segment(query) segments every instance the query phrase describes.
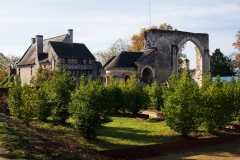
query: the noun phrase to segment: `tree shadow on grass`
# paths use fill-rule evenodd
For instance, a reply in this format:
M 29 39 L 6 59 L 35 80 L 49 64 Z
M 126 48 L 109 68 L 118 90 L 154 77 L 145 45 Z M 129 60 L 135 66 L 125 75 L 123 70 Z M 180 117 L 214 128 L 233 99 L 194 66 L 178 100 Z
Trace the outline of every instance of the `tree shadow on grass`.
M 103 140 L 108 141 L 112 140 L 111 145 L 112 146 L 103 146 L 101 147 L 109 149 L 118 148 L 123 148 L 135 146 L 140 146 L 154 144 L 159 144 L 164 143 L 175 142 L 190 139 L 194 139 L 191 137 L 183 137 L 179 135 L 160 135 L 162 134 L 156 135 L 151 135 L 151 132 L 149 131 L 136 129 L 123 127 L 120 128 L 116 127 L 104 127 L 103 129 L 99 131 L 99 138 L 100 140 L 103 136 Z M 114 139 L 118 140 L 114 142 Z
M 90 150 L 86 151 L 82 149 L 77 146 L 71 145 L 71 143 L 67 143 L 63 141 L 53 134 L 45 130 L 37 128 L 33 126 L 25 126 L 20 122 L 5 116 L 0 115 L 0 123 L 4 125 L 0 129 L 0 140 L 2 147 L 9 151 L 8 156 L 9 158 L 20 159 L 82 159 L 84 153 L 86 157 L 87 155 L 91 154 L 91 157 L 99 156 L 95 154 Z M 97 158 L 95 157 L 95 159 L 99 159 Z

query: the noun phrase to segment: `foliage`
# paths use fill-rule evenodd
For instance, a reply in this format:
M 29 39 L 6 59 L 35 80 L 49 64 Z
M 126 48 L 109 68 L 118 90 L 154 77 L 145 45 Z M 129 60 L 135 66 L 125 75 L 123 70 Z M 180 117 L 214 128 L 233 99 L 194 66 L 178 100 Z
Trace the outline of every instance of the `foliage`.
M 107 89 L 108 91 L 111 96 L 112 97 L 108 100 L 112 102 L 112 105 L 115 110 L 115 112 L 116 112 L 121 109 L 122 110 L 124 110 L 122 103 L 123 101 L 123 94 L 121 88 L 120 88 L 118 83 L 112 75 L 110 78 L 110 83 L 107 85 Z
M 12 87 L 13 88 L 9 88 L 8 99 L 8 106 L 11 114 L 18 117 L 18 118 L 22 118 L 23 110 L 23 101 L 21 96 L 22 94 L 22 89 L 20 80 L 16 79 L 16 81 Z
M 236 42 L 235 41 L 232 45 L 237 49 L 240 51 L 240 28 L 237 32 L 236 36 L 235 34 L 236 39 L 237 37 Z
M 42 121 L 46 121 L 47 119 L 51 114 L 51 104 L 48 100 L 48 96 L 46 92 L 46 88 L 45 87 L 47 86 L 41 86 L 43 87 L 38 87 L 38 89 L 36 91 L 36 98 L 37 104 L 36 102 L 35 106 L 37 110 L 37 115 L 36 115 L 38 119 Z
M 65 120 L 69 117 L 68 108 L 68 104 L 70 101 L 70 97 L 71 91 L 75 90 L 74 89 L 74 86 L 71 80 L 71 78 L 69 74 L 64 70 L 57 70 L 55 71 L 54 71 L 52 76 L 50 80 L 46 81 L 46 82 L 44 85 L 47 96 L 48 102 L 48 104 L 51 104 L 51 115 L 53 119 L 56 123 L 65 123 Z
M 6 77 L 6 79 L 1 82 L 0 83 L 0 87 L 9 88 L 7 87 L 12 87 L 14 84 L 15 80 L 15 76 L 14 75 L 10 75 Z
M 123 94 L 123 105 L 126 110 L 133 113 L 133 114 L 137 114 L 141 109 L 146 109 L 149 103 L 149 98 L 146 91 L 144 90 L 144 86 L 137 81 L 136 75 L 134 75 L 130 77 L 130 79 L 125 82 L 126 83 L 122 82 L 120 84 Z
M 50 69 L 44 69 L 40 67 L 37 71 L 36 75 L 31 78 L 30 83 L 32 86 L 39 86 L 43 85 L 46 81 L 51 79 L 53 72 L 53 71 L 48 70 Z
M 201 106 L 202 112 L 202 118 L 203 126 L 210 132 L 212 132 L 217 128 L 221 129 L 224 125 L 228 124 L 234 119 L 232 119 L 234 111 L 234 103 L 232 102 L 234 99 L 234 94 L 236 93 L 232 93 L 231 89 L 233 89 L 235 85 L 233 81 L 229 83 L 225 82 L 221 82 L 219 76 L 217 76 L 215 81 L 214 82 L 204 81 L 203 82 L 201 90 L 202 108 Z
M 9 60 L 4 54 L 0 52 L 0 82 L 4 80 L 7 76 L 9 71 L 10 66 L 9 65 Z
M 210 59 L 210 69 L 212 76 L 218 76 L 216 75 L 223 76 L 234 76 L 235 74 L 234 69 L 231 63 L 231 59 L 230 59 L 226 56 L 224 56 L 222 52 L 221 53 L 220 49 L 216 49 L 213 53 Z
M 24 123 L 28 124 L 30 121 L 30 119 L 35 117 L 37 112 L 37 108 L 35 107 L 37 103 L 37 95 L 36 88 L 30 87 L 30 86 L 26 84 L 22 87 L 21 98 L 23 103 L 22 108 L 22 115 L 21 115 L 24 122 Z
M 150 85 L 147 85 L 145 88 L 148 94 L 148 96 L 150 100 L 149 107 L 157 110 L 160 110 L 160 108 L 163 108 L 163 105 L 162 90 L 159 86 L 155 80 L 154 83 Z
M 103 51 L 99 51 L 95 52 L 95 54 L 98 60 L 103 64 L 104 64 L 110 59 L 114 56 L 120 55 L 119 54 L 123 51 L 129 51 L 129 44 L 125 41 L 120 38 L 121 39 L 116 40 L 115 43 L 111 45 L 108 49 L 109 50 Z
M 200 106 L 199 105 L 199 96 L 200 98 L 199 90 L 197 84 L 195 84 L 189 74 L 185 69 L 179 79 L 177 75 L 173 74 L 170 77 L 169 84 L 169 88 L 164 86 L 163 90 L 164 104 L 164 113 L 166 122 L 169 127 L 174 130 L 180 133 L 184 136 L 188 135 L 190 132 L 196 130 L 199 125 L 198 120 L 198 115 L 199 117 L 198 110 Z
M 16 68 L 16 65 L 17 63 L 20 59 L 20 57 L 15 55 L 8 55 L 7 57 L 9 60 L 9 66 L 12 68 Z
M 107 89 L 102 86 L 100 81 L 99 80 L 95 81 L 90 80 L 86 85 L 80 85 L 71 96 L 71 102 L 69 105 L 69 111 L 72 115 L 72 117 L 74 120 L 73 126 L 79 133 L 83 135 L 84 138 L 89 139 L 95 138 L 97 134 L 97 132 L 102 126 L 102 125 L 111 121 L 110 115 L 112 114 L 112 109 L 111 102 L 109 102 L 109 97 L 111 97 Z M 85 80 L 81 77 L 81 81 Z M 84 82 L 81 82 L 81 84 L 84 84 Z

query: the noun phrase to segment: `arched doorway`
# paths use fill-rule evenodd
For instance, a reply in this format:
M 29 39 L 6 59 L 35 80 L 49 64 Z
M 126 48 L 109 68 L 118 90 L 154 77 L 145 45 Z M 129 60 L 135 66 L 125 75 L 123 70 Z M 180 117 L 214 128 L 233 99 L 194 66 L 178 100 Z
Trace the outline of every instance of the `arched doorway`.
M 143 82 L 147 84 L 152 84 L 153 78 L 152 72 L 150 68 L 146 67 L 142 72 L 142 82 Z
M 126 75 L 125 74 L 124 79 L 125 82 L 130 79 L 130 76 L 128 75 Z

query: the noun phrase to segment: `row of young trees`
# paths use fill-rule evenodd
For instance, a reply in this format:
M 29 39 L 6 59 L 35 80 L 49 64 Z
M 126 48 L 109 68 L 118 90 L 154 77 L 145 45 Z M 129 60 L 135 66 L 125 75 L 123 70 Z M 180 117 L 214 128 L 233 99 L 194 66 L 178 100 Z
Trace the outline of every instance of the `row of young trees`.
M 144 87 L 144 85 L 138 83 L 136 76 L 134 76 L 126 82 L 120 82 L 120 85 L 112 76 L 110 84 L 106 87 L 102 86 L 101 79 L 93 80 L 91 78 L 86 82 L 85 78 L 81 76 L 80 84 L 72 81 L 68 73 L 63 70 L 57 70 L 52 72 L 40 69 L 35 77 L 31 81 L 31 86 L 26 84 L 21 86 L 20 81 L 16 81 L 9 91 L 8 103 L 11 114 L 20 118 L 27 124 L 34 118 L 38 118 L 39 120 L 44 121 L 50 116 L 56 124 L 62 124 L 70 117 L 74 119 L 73 127 L 86 138 L 93 138 L 96 136 L 97 130 L 101 128 L 103 124 L 111 121 L 111 115 L 119 110 L 131 112 L 134 114 L 138 113 L 142 109 L 146 109 L 149 105 L 149 101 L 153 101 L 151 105 L 157 109 L 161 108 L 158 102 L 162 102 L 159 98 L 161 99 L 160 89 L 156 83 L 152 86 Z M 150 95 L 155 95 L 155 99 L 149 99 L 148 93 Z
M 89 79 L 87 83 L 83 76 L 81 77 L 80 84 L 71 81 L 69 74 L 64 71 L 55 71 L 51 73 L 41 71 L 41 74 L 37 74 L 39 77 L 34 82 L 34 87 L 27 85 L 21 86 L 19 81 L 9 90 L 8 104 L 11 114 L 23 119 L 27 125 L 35 116 L 40 120 L 45 121 L 49 116 L 53 119 L 55 123 L 64 123 L 70 117 L 74 120 L 73 127 L 86 138 L 94 138 L 102 125 L 111 121 L 111 115 L 120 110 L 130 112 L 136 114 L 142 109 L 146 109 L 150 107 L 157 110 L 161 109 L 164 113 L 167 125 L 172 129 L 184 135 L 196 130 L 200 126 L 204 126 L 210 133 L 216 129 L 220 129 L 231 122 L 238 115 L 240 100 L 240 78 L 237 82 L 233 79 L 229 82 L 225 81 L 221 82 L 219 77 L 213 82 L 210 76 L 204 75 L 201 88 L 194 82 L 186 70 L 180 75 L 172 74 L 169 79 L 169 86 L 160 88 L 155 81 L 151 86 L 138 83 L 136 76 L 132 76 L 127 82 L 121 81 L 119 83 L 111 76 L 110 83 L 107 87 L 103 87 L 100 79 L 95 80 Z M 47 80 L 43 81 L 44 74 L 48 74 Z

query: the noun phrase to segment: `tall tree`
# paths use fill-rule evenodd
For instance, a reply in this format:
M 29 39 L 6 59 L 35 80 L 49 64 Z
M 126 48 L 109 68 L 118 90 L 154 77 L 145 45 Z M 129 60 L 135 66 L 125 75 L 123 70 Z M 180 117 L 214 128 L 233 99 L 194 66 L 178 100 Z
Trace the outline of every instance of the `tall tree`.
M 240 70 L 240 28 L 235 36 L 237 39 L 235 40 L 237 41 L 232 44 L 235 48 L 235 50 L 236 48 L 239 52 L 235 54 L 234 52 L 234 57 L 232 61 L 233 68 L 234 67 L 237 71 L 238 73 Z
M 231 59 L 229 57 L 225 56 L 224 55 L 220 50 L 221 49 L 216 49 L 213 53 L 210 59 L 210 69 L 212 76 L 218 76 L 216 75 L 223 76 L 234 76 L 235 74 L 234 68 L 233 67 L 231 63 Z
M 238 33 L 234 36 L 237 38 L 236 43 L 235 41 L 232 45 L 237 49 L 240 51 L 240 29 L 236 32 Z
M 98 60 L 103 64 L 105 64 L 111 57 L 116 56 L 122 51 L 129 51 L 129 44 L 127 42 L 120 38 L 121 39 L 116 40 L 115 43 L 112 44 L 108 49 L 109 50 L 103 51 L 99 51 L 95 52 L 95 54 Z
M 15 55 L 8 55 L 7 57 L 9 60 L 9 64 L 11 67 L 12 68 L 16 68 L 16 64 L 20 59 L 20 57 Z
M 9 66 L 10 68 L 9 64 L 9 60 L 4 54 L 0 52 L 0 81 L 2 81 L 7 77 L 9 70 Z
M 132 51 L 134 51 L 138 52 L 142 49 L 144 48 L 144 34 L 147 30 L 154 29 L 170 30 L 173 30 L 173 28 L 169 23 L 168 25 L 165 23 L 164 23 L 159 26 L 159 27 L 155 25 L 152 26 L 147 28 L 141 28 L 140 32 L 138 33 L 140 34 L 134 34 L 131 39 L 132 43 L 130 47 Z

